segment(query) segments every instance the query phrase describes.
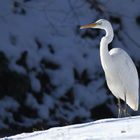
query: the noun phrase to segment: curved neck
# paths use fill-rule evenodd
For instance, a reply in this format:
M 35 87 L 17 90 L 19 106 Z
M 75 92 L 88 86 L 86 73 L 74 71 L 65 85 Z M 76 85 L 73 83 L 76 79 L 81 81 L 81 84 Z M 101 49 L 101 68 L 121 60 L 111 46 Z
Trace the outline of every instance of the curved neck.
M 113 30 L 111 26 L 107 29 L 105 29 L 106 33 L 106 35 L 101 39 L 100 46 L 100 53 L 101 63 L 104 70 L 107 69 L 108 65 L 111 64 L 111 60 L 108 48 L 108 44 L 113 40 L 114 32 L 113 34 Z
M 109 27 L 104 29 L 106 33 L 107 34 L 103 37 L 106 38 L 106 41 L 108 44 L 112 42 L 114 35 L 113 29 L 111 25 L 111 24 L 108 26 Z

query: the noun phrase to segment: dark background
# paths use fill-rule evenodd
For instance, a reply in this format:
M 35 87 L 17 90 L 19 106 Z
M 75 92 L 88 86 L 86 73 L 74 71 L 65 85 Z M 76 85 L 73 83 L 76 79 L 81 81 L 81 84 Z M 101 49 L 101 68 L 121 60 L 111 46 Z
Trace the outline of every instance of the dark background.
M 106 84 L 103 70 L 100 63 L 99 50 L 99 45 L 101 37 L 105 34 L 100 30 L 80 30 L 79 27 L 84 24 L 93 22 L 103 17 L 112 23 L 115 35 L 114 40 L 109 46 L 109 49 L 116 47 L 119 47 L 127 51 L 134 61 L 139 74 L 140 69 L 140 57 L 139 53 L 140 49 L 140 1 L 138 0 L 117 1 L 109 0 L 60 0 L 1 0 L 0 3 L 0 84 L 0 136 L 6 136 L 23 132 L 29 132 L 47 129 L 56 126 L 61 126 L 92 121 L 105 118 L 117 117 L 117 100 L 109 91 Z M 140 111 L 136 112 L 129 110 L 130 115 L 138 115 Z

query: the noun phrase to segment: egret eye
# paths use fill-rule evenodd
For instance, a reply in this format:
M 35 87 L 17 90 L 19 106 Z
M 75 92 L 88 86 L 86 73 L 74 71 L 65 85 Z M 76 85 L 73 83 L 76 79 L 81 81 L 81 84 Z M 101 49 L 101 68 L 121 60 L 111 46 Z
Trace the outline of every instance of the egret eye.
M 102 25 L 102 22 L 98 22 L 98 25 Z

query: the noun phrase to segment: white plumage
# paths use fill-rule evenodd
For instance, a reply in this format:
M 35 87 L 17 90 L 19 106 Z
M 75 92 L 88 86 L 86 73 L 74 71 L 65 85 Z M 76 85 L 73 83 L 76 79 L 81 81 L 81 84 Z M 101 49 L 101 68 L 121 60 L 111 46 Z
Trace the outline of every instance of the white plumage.
M 113 62 L 111 67 L 115 68 L 114 69 L 114 71 L 110 71 L 110 74 L 106 73 L 107 70 L 105 70 L 105 74 L 106 76 L 107 84 L 109 88 L 115 97 L 125 100 L 125 95 L 123 94 L 126 94 L 126 102 L 134 111 L 138 110 L 139 101 L 138 86 L 139 86 L 138 81 L 138 76 L 137 71 L 133 62 L 127 53 L 123 50 L 119 48 L 113 48 L 109 53 Z
M 113 39 L 114 33 L 113 35 L 113 30 L 111 25 L 107 20 L 101 19 L 96 22 L 82 26 L 81 25 L 81 29 L 86 28 L 98 28 L 103 29 L 106 31 L 106 35 L 101 39 L 100 46 L 100 54 L 101 62 L 103 69 L 104 70 L 107 83 L 108 86 L 111 91 L 116 98 L 124 100 L 132 109 L 136 111 L 138 110 L 139 100 L 139 85 L 138 74 L 135 66 L 132 60 L 128 54 L 123 50 L 119 48 L 114 48 L 109 51 L 108 49 L 108 45 Z

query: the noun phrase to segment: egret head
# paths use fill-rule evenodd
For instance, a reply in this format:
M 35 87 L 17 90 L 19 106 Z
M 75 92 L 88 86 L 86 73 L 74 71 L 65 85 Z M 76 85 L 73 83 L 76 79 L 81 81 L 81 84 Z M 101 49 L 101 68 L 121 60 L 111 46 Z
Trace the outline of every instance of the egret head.
M 114 34 L 113 31 L 112 27 L 109 21 L 108 21 L 104 19 L 99 19 L 101 20 L 98 20 L 94 23 L 87 24 L 80 27 L 80 29 L 95 28 L 100 29 L 104 29 L 106 32 L 106 36 L 105 36 L 107 40 L 108 43 L 110 43 L 113 39 Z
M 96 22 L 84 25 L 80 27 L 80 29 L 93 28 L 103 29 L 106 30 L 111 27 L 111 26 L 110 22 L 104 19 L 99 19 L 101 20 L 97 20 Z

